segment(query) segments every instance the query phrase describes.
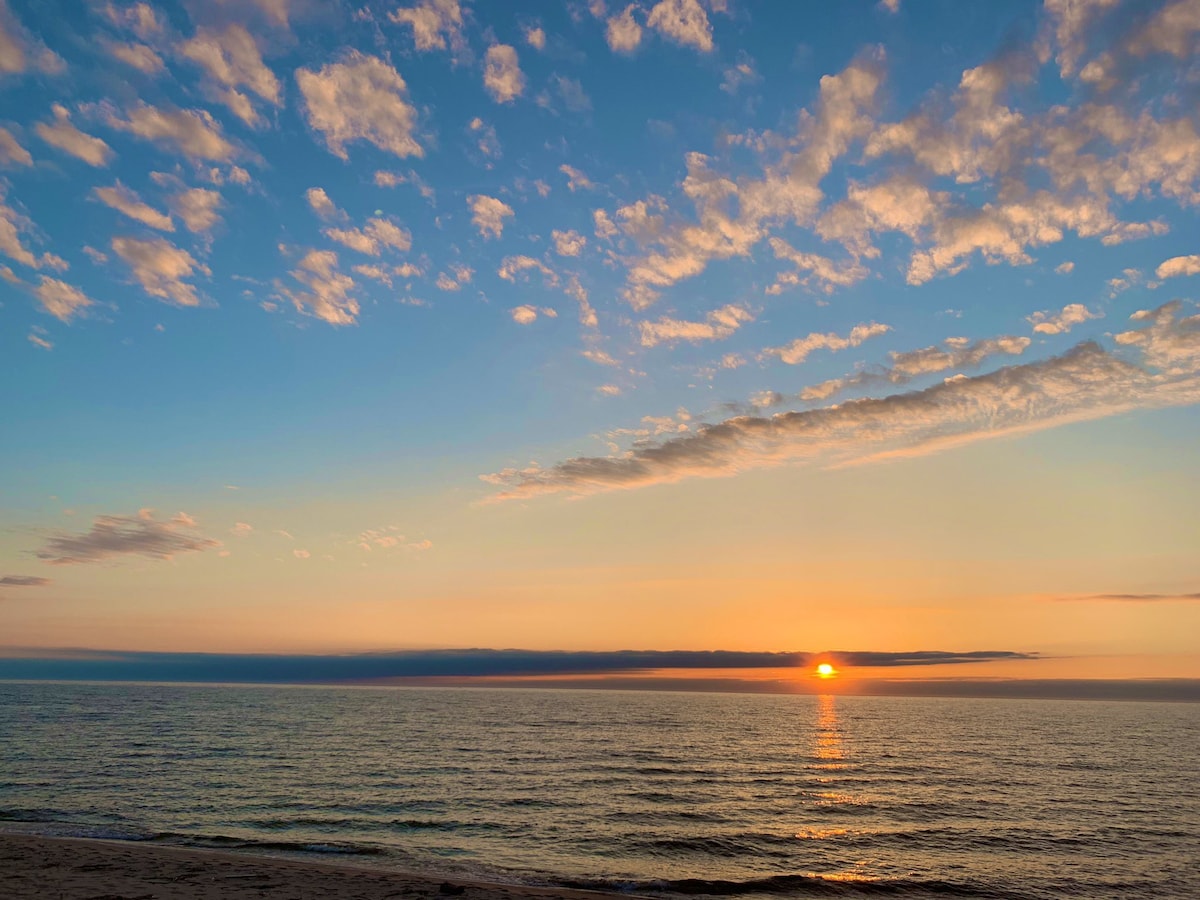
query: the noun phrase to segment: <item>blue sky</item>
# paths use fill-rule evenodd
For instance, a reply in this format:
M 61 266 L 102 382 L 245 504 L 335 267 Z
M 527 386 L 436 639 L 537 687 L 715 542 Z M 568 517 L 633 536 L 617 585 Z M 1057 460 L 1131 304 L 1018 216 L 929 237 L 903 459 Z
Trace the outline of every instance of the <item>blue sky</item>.
M 732 650 L 868 646 L 852 632 L 865 610 L 887 609 L 886 622 L 935 608 L 927 634 L 897 632 L 898 649 L 979 646 L 1016 603 L 1029 650 L 1051 642 L 1082 654 L 1181 654 L 1177 631 L 1196 624 L 1195 403 L 1200 397 L 1200 320 L 1196 319 L 1200 185 L 1200 4 L 1118 2 L 762 4 L 727 0 L 473 4 L 447 0 L 359 4 L 272 0 L 170 4 L 0 1 L 0 414 L 4 421 L 0 575 L 36 580 L 0 588 L 13 645 L 235 650 L 490 645 L 579 649 L 717 647 L 737 613 L 712 597 L 735 584 L 744 615 Z M 950 557 L 963 567 L 928 607 L 929 567 Z M 635 628 L 593 591 L 609 583 L 645 616 Z M 777 630 L 789 589 L 812 597 L 796 625 Z M 1040 520 L 1057 524 L 1031 552 L 1022 535 Z M 355 625 L 324 632 L 350 597 Z M 701 586 L 688 581 L 716 564 L 727 568 Z M 278 637 L 285 617 L 310 624 Z M 1041 559 L 1017 577 L 1012 560 Z

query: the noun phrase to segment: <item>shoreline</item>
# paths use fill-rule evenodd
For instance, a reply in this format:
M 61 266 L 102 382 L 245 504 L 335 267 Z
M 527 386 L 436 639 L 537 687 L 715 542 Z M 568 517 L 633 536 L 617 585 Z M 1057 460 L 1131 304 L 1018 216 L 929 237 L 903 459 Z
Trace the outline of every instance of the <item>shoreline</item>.
M 423 900 L 456 896 L 466 900 L 611 900 L 634 895 L 576 889 L 476 881 L 352 863 L 297 859 L 220 850 L 154 845 L 132 841 L 0 833 L 0 896 L 34 900 L 94 900 L 98 897 L 123 900 L 260 900 L 269 896 L 291 900 Z

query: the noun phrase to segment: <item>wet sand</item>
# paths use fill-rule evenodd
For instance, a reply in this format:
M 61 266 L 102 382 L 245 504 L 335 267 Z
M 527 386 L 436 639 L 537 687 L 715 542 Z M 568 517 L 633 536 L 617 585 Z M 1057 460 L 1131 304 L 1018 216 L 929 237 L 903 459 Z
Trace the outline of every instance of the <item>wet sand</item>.
M 264 900 L 378 900 L 402 898 L 441 900 L 454 896 L 466 900 L 601 900 L 627 896 L 566 889 L 517 886 L 431 878 L 424 875 L 361 867 L 116 841 L 0 834 L 0 897 L 16 900 Z

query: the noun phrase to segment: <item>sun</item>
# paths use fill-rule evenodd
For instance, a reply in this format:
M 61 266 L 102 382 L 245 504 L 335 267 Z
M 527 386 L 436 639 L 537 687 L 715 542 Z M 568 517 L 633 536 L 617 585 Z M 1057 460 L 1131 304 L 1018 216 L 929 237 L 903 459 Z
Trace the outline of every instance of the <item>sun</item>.
M 835 669 L 830 663 L 822 663 L 817 666 L 817 676 L 823 679 L 833 678 L 837 674 Z

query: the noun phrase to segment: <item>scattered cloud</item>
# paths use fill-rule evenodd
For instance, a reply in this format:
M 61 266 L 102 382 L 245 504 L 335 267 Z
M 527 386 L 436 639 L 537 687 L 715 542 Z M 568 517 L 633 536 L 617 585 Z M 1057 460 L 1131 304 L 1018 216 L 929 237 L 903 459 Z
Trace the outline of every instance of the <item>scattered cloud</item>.
M 53 123 L 38 122 L 34 130 L 43 141 L 81 160 L 94 167 L 102 167 L 107 165 L 115 155 L 107 143 L 101 139 L 82 132 L 71 123 L 70 114 L 66 107 L 60 104 L 53 104 L 52 109 L 54 116 Z
M 255 530 L 252 525 L 242 522 L 237 522 L 230 530 L 231 533 L 238 537 L 245 537 L 252 533 Z
M 182 154 L 189 159 L 228 162 L 237 155 L 237 150 L 224 136 L 221 126 L 207 110 L 163 109 L 143 102 L 129 110 L 125 119 L 112 110 L 107 111 L 107 121 L 110 126 Z
M 301 292 L 282 287 L 282 292 L 293 304 L 297 311 L 334 325 L 346 325 L 355 324 L 361 307 L 351 293 L 355 287 L 353 279 L 338 270 L 338 255 L 332 250 L 309 250 L 290 274 L 307 289 Z
M 587 242 L 586 237 L 572 230 L 563 231 L 552 230 L 552 238 L 556 251 L 560 256 L 571 257 L 579 256 L 585 247 Z
M 503 231 L 505 219 L 514 215 L 513 209 L 502 201 L 496 198 L 484 195 L 473 195 L 468 198 L 468 205 L 472 213 L 472 221 L 479 231 L 480 235 L 486 239 L 491 238 L 501 238 Z
M 424 151 L 413 136 L 416 125 L 416 110 L 408 101 L 406 83 L 397 71 L 381 59 L 352 50 L 345 55 L 343 62 L 329 64 L 316 71 L 298 68 L 295 77 L 304 99 L 307 121 L 314 130 L 322 135 L 330 152 L 344 160 L 348 159 L 346 144 L 355 141 L 365 141 L 399 157 L 424 156 Z
M 1074 270 L 1075 266 L 1074 262 L 1070 261 L 1065 261 L 1054 268 L 1055 273 L 1062 275 L 1069 274 Z
M 1155 273 L 1157 278 L 1162 279 L 1200 274 L 1200 254 L 1174 257 L 1166 260 L 1157 267 Z
M 220 546 L 219 542 L 208 538 L 198 532 L 194 520 L 182 513 L 168 520 L 156 518 L 153 510 L 143 509 L 134 516 L 97 516 L 89 530 L 80 534 L 61 533 L 53 534 L 35 556 L 55 565 L 96 563 L 117 557 L 132 555 L 164 560 L 185 552 L 199 552 Z
M 1056 313 L 1046 311 L 1033 314 L 1026 319 L 1033 327 L 1034 332 L 1042 334 L 1054 335 L 1063 334 L 1069 332 L 1073 326 L 1102 316 L 1089 310 L 1085 305 L 1077 303 L 1065 305 L 1060 312 Z
M 44 311 L 64 322 L 68 322 L 84 309 L 96 303 L 82 291 L 75 287 L 62 281 L 42 275 L 39 283 L 33 291 Z
M 484 79 L 484 86 L 497 103 L 510 103 L 523 93 L 525 85 L 525 77 L 519 68 L 517 51 L 511 45 L 493 44 L 487 51 L 485 60 Z
M 6 128 L 0 127 L 0 165 L 7 166 L 20 166 L 27 167 L 33 165 L 33 159 L 31 155 Z
M 776 357 L 786 364 L 795 365 L 803 363 L 813 351 L 821 349 L 836 351 L 858 346 L 869 339 L 886 333 L 891 330 L 890 326 L 874 322 L 855 325 L 848 335 L 842 336 L 835 333 L 812 333 L 802 338 L 798 338 L 783 346 L 764 349 L 761 354 L 762 357 Z
M 462 35 L 463 17 L 458 0 L 425 0 L 414 7 L 403 7 L 390 12 L 388 17 L 392 22 L 409 26 L 412 31 L 414 44 L 417 50 L 425 52 L 437 49 L 444 50 L 448 48 L 457 54 L 463 52 L 465 41 Z
M 711 25 L 703 8 L 697 0 L 660 0 L 650 11 L 647 20 L 647 25 L 677 43 L 693 47 L 703 52 L 709 52 L 713 50 L 712 30 Z
M 226 106 L 246 124 L 256 128 L 264 122 L 248 96 L 239 89 L 244 87 L 261 99 L 277 107 L 281 105 L 281 87 L 274 73 L 265 64 L 254 39 L 241 24 L 229 24 L 221 31 L 205 28 L 198 29 L 193 37 L 180 44 L 177 50 L 182 56 L 203 68 L 207 77 L 203 86 L 209 95 Z
M 370 218 L 362 228 L 326 228 L 323 233 L 328 237 L 358 252 L 376 257 L 385 249 L 407 252 L 411 247 L 411 233 L 386 218 Z
M 636 4 L 628 4 L 622 12 L 608 19 L 606 27 L 606 40 L 611 50 L 620 53 L 631 53 L 636 50 L 642 40 L 643 30 L 632 14 L 637 8 Z
M 1067 423 L 1110 416 L 1138 408 L 1190 404 L 1200 401 L 1200 316 L 1180 319 L 1181 304 L 1173 303 L 1139 315 L 1149 325 L 1116 338 L 1120 345 L 1139 348 L 1148 367 L 1131 363 L 1093 342 L 1084 342 L 1066 353 L 1040 361 L 1010 366 L 976 377 L 960 375 L 918 391 L 850 401 L 835 406 L 763 416 L 738 416 L 704 427 L 691 434 L 644 445 L 611 457 L 578 457 L 547 467 L 533 466 L 482 476 L 486 482 L 502 487 L 497 500 L 561 492 L 578 495 L 680 481 L 687 478 L 728 476 L 749 468 L 803 462 L 844 465 L 897 456 L 923 455 L 982 439 L 1050 428 Z
M 206 233 L 222 220 L 217 211 L 222 205 L 222 197 L 218 191 L 202 188 L 191 188 L 179 192 L 171 196 L 169 200 L 170 208 L 183 222 L 190 232 L 197 233 Z
M 186 251 L 161 238 L 141 239 L 119 236 L 111 240 L 112 250 L 130 266 L 132 276 L 148 295 L 186 307 L 198 306 L 200 302 L 195 286 L 184 280 L 191 277 L 199 267 L 195 259 Z
M 1194 593 L 1134 593 L 1124 594 L 1118 593 L 1067 596 L 1056 598 L 1063 601 L 1087 601 L 1144 603 L 1200 601 L 1200 592 Z
M 42 253 L 39 257 L 27 248 L 22 240 L 22 234 L 33 231 L 34 227 L 31 221 L 6 203 L 6 184 L 0 180 L 0 252 L 19 263 L 32 269 L 49 268 L 60 271 L 68 268 L 65 261 L 52 253 Z
M 145 44 L 137 42 L 122 43 L 105 38 L 100 38 L 100 45 L 114 58 L 149 76 L 157 75 L 165 70 L 165 64 L 161 56 L 153 49 Z
M 142 201 L 136 192 L 117 181 L 112 187 L 98 187 L 93 189 L 93 195 L 103 203 L 132 219 L 157 230 L 172 232 L 176 229 L 170 216 L 155 209 Z
M 595 186 L 585 173 L 567 164 L 562 164 L 559 168 L 560 172 L 567 176 L 568 182 L 568 187 L 571 192 L 578 190 L 592 190 Z
M 539 26 L 528 26 L 522 31 L 527 44 L 539 50 L 544 50 L 546 42 L 546 35 L 544 30 Z
M 643 347 L 653 347 L 660 344 L 681 341 L 693 343 L 718 340 L 729 337 L 743 325 L 754 320 L 754 314 L 743 307 L 730 304 L 706 314 L 703 322 L 687 321 L 664 317 L 654 322 L 646 321 L 639 323 L 640 342 Z

